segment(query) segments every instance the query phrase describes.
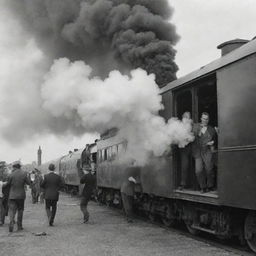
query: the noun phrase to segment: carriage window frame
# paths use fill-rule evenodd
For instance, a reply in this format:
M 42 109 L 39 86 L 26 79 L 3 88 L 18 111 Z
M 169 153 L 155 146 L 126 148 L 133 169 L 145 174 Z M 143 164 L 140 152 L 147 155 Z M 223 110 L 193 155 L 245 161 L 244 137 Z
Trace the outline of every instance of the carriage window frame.
M 117 145 L 113 145 L 112 148 L 112 160 L 115 160 L 118 154 L 118 152 Z
M 188 83 L 172 89 L 172 97 L 173 101 L 172 106 L 173 107 L 172 112 L 172 116 L 181 118 L 178 115 L 178 104 L 178 100 L 179 96 L 188 91 L 192 92 L 191 93 L 192 101 L 192 108 L 191 115 L 194 123 L 200 123 L 200 117 L 202 110 L 199 109 L 200 100 L 200 96 L 199 92 L 201 88 L 209 86 L 214 86 L 215 88 L 213 90 L 215 94 L 214 97 L 216 97 L 215 105 L 216 109 L 213 110 L 210 108 L 214 113 L 215 117 L 215 121 L 218 127 L 219 118 L 218 117 L 219 113 L 218 106 L 218 89 L 216 71 L 204 77 L 201 77 L 196 80 L 192 81 Z M 177 150 L 173 157 L 177 160 L 173 160 L 173 176 L 175 187 L 174 189 L 177 189 L 179 185 L 179 167 L 177 155 Z M 218 154 L 218 142 L 215 148 L 214 153 Z M 216 186 L 218 191 L 218 174 L 217 174 L 216 181 Z M 210 122 L 209 124 L 213 127 L 216 125 Z M 218 156 L 216 154 L 215 159 L 218 159 Z M 211 113 L 209 113 L 210 117 L 211 119 Z M 212 106 L 214 108 L 214 102 Z M 218 168 L 216 172 L 218 173 Z M 218 161 L 217 164 L 218 166 Z

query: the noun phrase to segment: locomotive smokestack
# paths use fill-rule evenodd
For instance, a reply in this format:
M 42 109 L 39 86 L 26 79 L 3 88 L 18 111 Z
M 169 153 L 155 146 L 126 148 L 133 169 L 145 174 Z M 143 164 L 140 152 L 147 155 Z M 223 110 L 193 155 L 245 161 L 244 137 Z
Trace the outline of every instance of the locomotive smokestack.
M 223 56 L 227 54 L 240 47 L 248 42 L 249 42 L 249 40 L 241 39 L 233 39 L 235 40 L 230 40 L 223 43 L 217 46 L 217 49 L 221 49 L 221 56 Z
M 39 167 L 40 166 L 42 162 L 42 151 L 40 145 L 39 148 L 37 152 L 38 159 L 37 163 Z

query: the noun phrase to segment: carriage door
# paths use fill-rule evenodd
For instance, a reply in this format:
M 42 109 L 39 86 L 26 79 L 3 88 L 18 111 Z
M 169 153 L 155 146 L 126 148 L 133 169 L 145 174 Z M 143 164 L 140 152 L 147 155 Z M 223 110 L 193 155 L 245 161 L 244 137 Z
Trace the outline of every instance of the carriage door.
M 209 123 L 209 125 L 215 128 L 217 133 L 218 133 L 218 120 L 217 99 L 217 95 L 216 80 L 215 76 L 211 76 L 206 79 L 202 81 L 195 87 L 196 115 L 195 119 L 199 122 L 200 122 L 201 115 L 204 111 L 205 112 L 209 113 L 210 118 Z M 218 151 L 218 136 L 216 136 L 215 141 L 215 143 L 213 153 L 214 177 L 215 175 L 215 186 L 213 187 L 217 188 L 217 179 Z
M 174 93 L 174 116 L 178 117 L 181 121 L 183 113 L 187 111 L 191 113 L 191 115 L 193 120 L 194 114 L 193 104 L 194 100 L 194 92 L 193 88 L 188 88 L 184 89 L 178 90 Z M 180 149 L 176 146 L 174 149 L 174 159 L 175 179 L 175 187 L 176 189 L 180 186 L 181 182 L 181 156 Z M 188 176 L 186 179 L 187 187 L 192 188 L 193 184 L 194 177 L 193 172 L 188 172 Z M 191 160 L 189 164 L 189 169 L 193 168 L 192 159 Z

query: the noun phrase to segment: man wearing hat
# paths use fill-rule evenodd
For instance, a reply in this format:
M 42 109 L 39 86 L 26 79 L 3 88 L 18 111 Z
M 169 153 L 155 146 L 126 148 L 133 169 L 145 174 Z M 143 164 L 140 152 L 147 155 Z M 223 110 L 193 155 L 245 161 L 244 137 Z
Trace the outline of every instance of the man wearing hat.
M 55 165 L 51 163 L 48 168 L 50 172 L 44 176 L 44 180 L 42 181 L 41 186 L 44 189 L 45 193 L 45 206 L 48 219 L 49 223 L 49 226 L 53 226 L 54 220 L 56 214 L 57 208 L 57 203 L 59 199 L 59 191 L 64 185 L 64 183 L 60 175 L 59 175 L 54 172 L 55 168 Z
M 133 204 L 134 192 L 135 184 L 137 183 L 135 178 L 131 176 L 126 180 L 124 181 L 121 187 L 121 194 L 123 206 L 126 216 L 128 222 L 133 222 L 132 218 L 133 216 Z
M 15 215 L 16 215 L 16 211 L 18 211 L 17 222 L 18 230 L 23 230 L 22 221 L 23 220 L 24 202 L 26 197 L 25 188 L 25 184 L 30 185 L 30 181 L 28 177 L 26 172 L 21 169 L 21 165 L 20 161 L 17 161 L 12 164 L 13 170 L 8 179 L 8 184 L 10 188 L 9 197 L 9 215 L 10 217 L 9 232 L 13 232 Z
M 84 186 L 80 204 L 80 208 L 83 214 L 83 219 L 84 223 L 87 223 L 89 220 L 89 213 L 87 208 L 89 200 L 90 200 L 93 193 L 96 187 L 96 178 L 94 170 L 92 171 L 91 167 L 87 166 L 88 167 L 83 170 L 84 171 L 80 180 L 80 183 L 85 185 Z

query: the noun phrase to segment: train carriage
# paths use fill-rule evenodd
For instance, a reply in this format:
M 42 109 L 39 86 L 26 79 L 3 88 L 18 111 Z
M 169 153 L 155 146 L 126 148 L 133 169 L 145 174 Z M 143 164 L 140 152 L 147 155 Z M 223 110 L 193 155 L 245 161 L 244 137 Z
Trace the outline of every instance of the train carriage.
M 255 187 L 256 181 L 255 161 L 256 155 L 256 136 L 254 132 L 256 128 L 256 115 L 254 105 L 256 97 L 256 40 L 247 41 L 243 40 L 232 40 L 219 46 L 222 50 L 224 55 L 220 58 L 183 77 L 172 82 L 161 88 L 162 100 L 165 108 L 159 114 L 167 120 L 172 117 L 180 118 L 185 111 L 191 112 L 194 123 L 199 123 L 202 112 L 208 112 L 210 116 L 210 125 L 216 128 L 218 132 L 218 139 L 215 144 L 214 157 L 215 184 L 216 190 L 205 193 L 199 192 L 195 171 L 195 164 L 192 156 L 189 165 L 189 176 L 187 180 L 188 185 L 186 189 L 181 190 L 179 186 L 181 179 L 181 161 L 180 150 L 173 145 L 169 153 L 161 157 L 152 157 L 144 167 L 134 166 L 132 161 L 123 161 L 127 145 L 127 141 L 117 137 L 117 129 L 112 129 L 101 135 L 101 137 L 96 143 L 88 145 L 83 149 L 71 153 L 57 160 L 58 171 L 63 176 L 68 187 L 77 191 L 81 190 L 79 182 L 79 170 L 91 163 L 96 164 L 97 168 L 97 181 L 99 201 L 121 206 L 120 188 L 123 181 L 133 174 L 140 183 L 136 188 L 136 197 L 135 204 L 137 209 L 142 211 L 152 219 L 159 216 L 165 225 L 171 225 L 178 221 L 184 221 L 189 231 L 194 234 L 203 231 L 225 238 L 237 235 L 241 241 L 247 241 L 252 250 L 256 252 L 256 200 L 256 191 Z
M 255 229 L 252 224 L 255 219 L 256 202 L 254 199 L 256 195 L 255 182 L 256 184 L 255 160 L 256 138 L 254 134 L 256 126 L 256 118 L 254 104 L 256 97 L 256 39 L 249 42 L 242 40 L 232 40 L 219 46 L 224 54 L 221 58 L 180 79 L 173 82 L 161 89 L 165 109 L 161 115 L 167 119 L 173 116 L 181 117 L 182 113 L 187 110 L 191 112 L 195 122 L 199 121 L 200 114 L 205 111 L 209 113 L 212 126 L 218 127 L 218 142 L 215 152 L 216 178 L 217 190 L 213 193 L 200 194 L 192 189 L 185 191 L 178 190 L 180 168 L 179 167 L 179 153 L 174 151 L 171 157 L 171 170 L 174 183 L 170 197 L 198 203 L 199 204 L 183 204 L 188 210 L 183 211 L 191 232 L 200 230 L 226 237 L 235 234 L 245 238 L 252 249 L 256 250 Z M 190 170 L 193 174 L 193 163 Z M 237 48 L 230 51 L 230 47 Z
M 55 165 L 55 172 L 59 174 L 60 163 L 61 157 L 56 159 L 55 159 L 51 161 L 49 161 L 40 165 L 41 166 L 37 166 L 37 167 L 40 171 L 42 175 L 44 175 L 48 173 L 49 171 L 49 169 L 48 168 L 51 163 Z
M 72 152 L 71 150 L 68 155 L 63 156 L 60 160 L 59 165 L 59 172 L 62 177 L 63 177 L 67 191 L 71 191 L 72 193 L 77 194 L 77 193 L 81 194 L 83 187 L 82 183 L 81 185 L 80 183 L 80 179 L 82 174 L 81 169 L 90 167 L 95 164 L 96 164 L 96 158 L 97 152 L 95 143 L 91 144 L 87 144 L 85 148 L 83 149 L 76 149 Z
M 256 177 L 255 166 L 256 138 L 254 134 L 256 123 L 256 118 L 254 105 L 256 97 L 256 40 L 249 41 L 241 40 L 232 40 L 221 45 L 223 56 L 207 65 L 187 75 L 168 84 L 160 90 L 165 108 L 160 114 L 167 120 L 172 117 L 181 117 L 183 112 L 190 111 L 195 123 L 199 122 L 202 112 L 208 112 L 210 116 L 210 125 L 216 128 L 218 132 L 218 138 L 214 152 L 214 163 L 216 190 L 206 193 L 200 193 L 195 175 L 195 164 L 191 158 L 188 185 L 188 189 L 179 190 L 181 166 L 180 152 L 178 148 L 173 147 L 169 155 L 157 158 L 151 158 L 146 166 L 137 170 L 143 193 L 138 194 L 137 207 L 143 210 L 152 218 L 158 215 L 166 225 L 171 225 L 177 220 L 184 220 L 190 232 L 194 234 L 200 231 L 207 232 L 222 237 L 238 236 L 242 240 L 246 239 L 252 250 L 256 251 L 256 229 L 254 224 L 256 220 L 256 203 L 254 199 L 256 195 Z M 115 200 L 115 194 L 119 193 L 120 185 L 127 173 L 127 167 L 117 165 L 115 161 L 111 160 L 112 152 L 118 143 L 111 136 L 97 144 L 99 157 L 98 166 L 98 185 L 108 194 L 111 200 Z

